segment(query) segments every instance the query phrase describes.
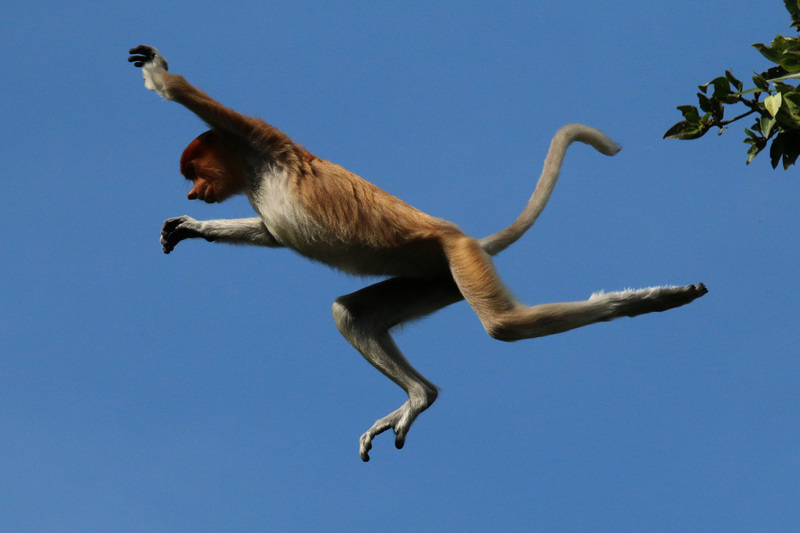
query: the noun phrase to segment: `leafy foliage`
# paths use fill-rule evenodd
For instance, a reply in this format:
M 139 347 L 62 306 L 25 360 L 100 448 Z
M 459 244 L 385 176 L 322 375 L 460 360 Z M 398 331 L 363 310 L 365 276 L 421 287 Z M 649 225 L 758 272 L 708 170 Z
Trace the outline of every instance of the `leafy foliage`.
M 752 45 L 767 59 L 776 65 L 752 78 L 754 86 L 745 90 L 743 84 L 730 71 L 697 88 L 698 106 L 682 105 L 677 107 L 684 119 L 671 127 L 664 135 L 664 139 L 679 139 L 688 140 L 700 138 L 713 128 L 719 128 L 719 135 L 732 122 L 754 115 L 755 122 L 749 129 L 745 128 L 746 137 L 743 141 L 749 145 L 747 165 L 768 146 L 773 169 L 780 163 L 786 169 L 795 163 L 800 155 L 800 88 L 787 82 L 800 79 L 800 37 L 787 37 L 778 34 L 769 46 L 759 43 Z M 792 27 L 800 32 L 800 0 L 784 0 L 784 4 L 792 19 Z M 744 105 L 744 112 L 730 119 L 725 118 L 726 106 Z

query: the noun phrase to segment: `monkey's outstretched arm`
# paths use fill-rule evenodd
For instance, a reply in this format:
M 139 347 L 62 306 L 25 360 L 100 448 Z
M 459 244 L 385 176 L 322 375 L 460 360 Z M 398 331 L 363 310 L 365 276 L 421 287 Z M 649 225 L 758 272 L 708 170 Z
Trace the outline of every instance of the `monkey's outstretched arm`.
M 198 221 L 188 216 L 182 216 L 166 220 L 163 225 L 161 235 L 161 242 L 164 253 L 170 253 L 181 240 L 192 238 L 203 238 L 210 242 L 216 241 L 237 244 L 243 244 L 272 247 L 283 247 L 267 229 L 260 217 L 246 218 L 242 219 Z
M 155 47 L 143 45 L 130 49 L 128 61 L 141 68 L 145 82 L 145 87 L 156 92 L 165 99 L 178 102 L 194 113 L 213 128 L 243 139 L 263 144 L 265 142 L 292 143 L 287 136 L 272 126 L 261 120 L 245 116 L 219 103 L 204 92 L 190 84 L 183 76 L 169 73 L 167 62 Z

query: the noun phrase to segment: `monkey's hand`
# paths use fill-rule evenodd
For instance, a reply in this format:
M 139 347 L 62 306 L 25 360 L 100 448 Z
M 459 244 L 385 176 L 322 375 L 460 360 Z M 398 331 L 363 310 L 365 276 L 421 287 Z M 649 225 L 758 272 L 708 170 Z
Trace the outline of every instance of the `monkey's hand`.
M 128 60 L 129 62 L 133 62 L 136 67 L 143 67 L 147 66 L 151 63 L 155 66 L 161 68 L 166 71 L 168 68 L 167 62 L 155 47 L 145 45 L 141 45 L 129 50 L 130 56 Z
M 182 216 L 173 218 L 166 219 L 162 227 L 160 242 L 164 253 L 169 254 L 179 242 L 185 239 L 203 237 L 202 228 L 202 223 L 188 216 Z
M 134 63 L 135 67 L 141 67 L 145 83 L 147 89 L 155 91 L 164 98 L 169 99 L 169 95 L 165 92 L 165 79 L 168 68 L 167 62 L 155 47 L 141 45 L 129 50 L 130 56 L 127 61 Z

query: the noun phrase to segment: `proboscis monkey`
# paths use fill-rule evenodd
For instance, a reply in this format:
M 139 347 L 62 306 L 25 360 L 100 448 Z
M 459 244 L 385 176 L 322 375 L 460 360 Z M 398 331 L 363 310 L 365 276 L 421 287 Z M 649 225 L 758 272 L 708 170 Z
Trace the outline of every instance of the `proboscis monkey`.
M 360 457 L 368 462 L 374 436 L 392 428 L 397 449 L 402 447 L 412 422 L 437 399 L 437 387 L 410 365 L 390 336 L 391 328 L 429 314 L 465 298 L 490 336 L 500 340 L 511 341 L 549 335 L 614 318 L 663 311 L 686 304 L 708 292 L 703 284 L 595 293 L 588 300 L 527 306 L 518 301 L 501 281 L 490 258 L 520 238 L 533 224 L 545 206 L 555 184 L 568 146 L 578 140 L 611 157 L 620 148 L 600 131 L 577 123 L 565 126 L 555 134 L 534 193 L 518 218 L 507 228 L 480 240 L 465 235 L 455 224 L 423 213 L 338 165 L 316 157 L 269 123 L 242 115 L 218 103 L 181 76 L 167 72 L 167 62 L 154 47 L 139 46 L 130 50 L 130 61 L 142 69 L 146 87 L 188 108 L 212 128 L 190 143 L 180 159 L 180 172 L 194 184 L 187 197 L 213 203 L 244 192 L 258 216 L 244 219 L 198 221 L 186 215 L 165 220 L 160 238 L 164 253 L 170 253 L 181 239 L 202 238 L 211 241 L 289 248 L 306 257 L 356 275 L 381 276 L 388 278 L 334 301 L 333 316 L 340 332 L 370 363 L 407 392 L 408 400 L 398 409 L 375 422 L 360 438 Z

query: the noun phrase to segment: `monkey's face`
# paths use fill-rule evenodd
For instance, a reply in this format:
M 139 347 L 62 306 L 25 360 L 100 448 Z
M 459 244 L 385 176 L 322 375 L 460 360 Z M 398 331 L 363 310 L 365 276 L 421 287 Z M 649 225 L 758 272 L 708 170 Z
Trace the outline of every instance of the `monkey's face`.
M 185 149 L 181 159 L 180 170 L 186 179 L 193 182 L 193 186 L 187 198 L 191 200 L 197 199 L 210 203 L 221 202 L 234 195 L 243 191 L 244 173 L 235 151 L 230 144 L 213 131 L 208 131 L 198 137 Z

